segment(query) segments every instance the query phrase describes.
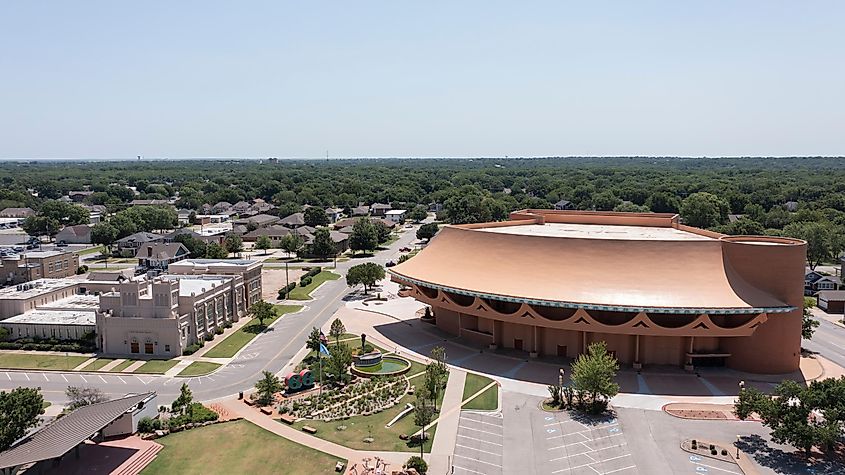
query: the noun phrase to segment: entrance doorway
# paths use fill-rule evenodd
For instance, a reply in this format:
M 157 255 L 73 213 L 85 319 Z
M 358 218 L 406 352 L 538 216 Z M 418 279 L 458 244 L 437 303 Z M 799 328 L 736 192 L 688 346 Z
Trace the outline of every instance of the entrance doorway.
M 523 350 L 523 340 L 521 339 L 514 339 L 514 348 L 518 350 Z
M 556 353 L 558 357 L 566 357 L 567 355 L 567 346 L 565 345 L 557 345 L 557 353 Z
M 137 340 L 133 339 L 131 342 L 131 347 L 130 349 L 131 353 L 139 353 L 140 351 L 139 347 L 139 343 Z

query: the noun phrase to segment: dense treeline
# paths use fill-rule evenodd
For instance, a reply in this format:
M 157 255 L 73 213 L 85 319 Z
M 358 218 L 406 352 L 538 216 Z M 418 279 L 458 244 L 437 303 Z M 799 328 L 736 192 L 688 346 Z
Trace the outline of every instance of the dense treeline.
M 504 219 L 509 211 L 520 208 L 548 208 L 560 200 L 569 200 L 576 209 L 667 212 L 680 212 L 687 223 L 733 234 L 781 234 L 800 235 L 823 234 L 834 249 L 845 224 L 845 159 L 816 157 L 798 158 L 671 158 L 613 157 L 603 158 L 352 160 L 313 161 L 283 159 L 277 163 L 250 161 L 182 161 L 5 163 L 0 170 L 0 206 L 30 206 L 37 209 L 47 200 L 84 188 L 96 192 L 86 198 L 87 203 L 106 205 L 111 212 L 121 211 L 131 199 L 164 199 L 178 194 L 177 208 L 200 209 L 201 205 L 261 198 L 280 207 L 275 212 L 283 216 L 301 210 L 302 205 L 353 207 L 359 203 L 399 203 L 411 210 L 415 204 L 444 204 L 443 218 L 454 223 Z M 729 223 L 728 214 L 746 216 Z M 136 197 L 126 186 L 133 186 L 141 193 Z M 817 228 L 807 229 L 806 223 L 816 223 Z M 37 191 L 37 199 L 27 190 Z

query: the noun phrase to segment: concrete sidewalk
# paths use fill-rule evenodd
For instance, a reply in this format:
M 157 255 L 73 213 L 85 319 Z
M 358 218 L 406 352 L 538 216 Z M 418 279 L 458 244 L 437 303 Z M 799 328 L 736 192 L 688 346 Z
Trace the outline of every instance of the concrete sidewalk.
M 438 420 L 437 426 L 429 460 L 429 471 L 436 474 L 448 473 L 450 466 L 450 458 L 453 452 L 456 442 L 465 381 L 467 372 L 455 367 L 451 368 L 446 390 L 441 405 L 441 414 Z

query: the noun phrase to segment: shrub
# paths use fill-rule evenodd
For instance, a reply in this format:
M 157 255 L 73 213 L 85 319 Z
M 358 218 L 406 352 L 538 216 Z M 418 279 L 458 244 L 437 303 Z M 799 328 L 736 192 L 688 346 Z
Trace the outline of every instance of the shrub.
M 150 417 L 142 417 L 138 422 L 138 426 L 137 428 L 138 432 L 146 433 L 150 433 L 156 430 L 154 422 Z
M 413 456 L 408 459 L 405 465 L 406 468 L 413 468 L 422 475 L 426 474 L 428 466 L 426 462 L 422 458 L 418 456 Z
M 214 334 L 210 333 L 206 333 L 204 337 L 205 341 L 210 341 L 214 340 Z
M 727 450 L 726 449 L 722 449 L 721 454 L 723 456 L 727 456 L 728 454 Z
M 317 266 L 309 269 L 303 276 L 303 278 L 316 276 L 318 274 L 322 271 L 321 267 Z
M 191 345 L 190 345 L 183 350 L 183 355 L 190 355 L 194 353 L 204 346 L 201 341 L 200 343 L 195 343 Z
M 304 287 L 312 283 L 312 278 L 308 276 L 303 276 L 300 281 L 300 287 Z
M 715 455 L 713 456 L 717 455 L 717 450 L 713 449 L 711 451 L 711 455 Z
M 279 300 L 283 300 L 288 296 L 289 292 L 296 288 L 297 284 L 296 282 L 291 283 L 285 287 L 281 288 L 278 292 L 278 298 Z
M 223 328 L 219 327 L 217 327 L 215 331 L 215 334 L 220 335 L 224 333 L 224 332 Z

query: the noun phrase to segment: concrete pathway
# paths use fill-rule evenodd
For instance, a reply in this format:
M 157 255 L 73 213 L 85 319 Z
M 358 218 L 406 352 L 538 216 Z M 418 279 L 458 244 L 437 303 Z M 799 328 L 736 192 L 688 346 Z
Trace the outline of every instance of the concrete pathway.
M 132 373 L 146 363 L 146 361 L 136 361 L 122 371 L 120 372 L 123 373 Z
M 180 360 L 177 364 L 165 372 L 164 375 L 165 376 L 173 377 L 193 363 L 193 361 L 187 360 Z
M 117 359 L 113 361 L 109 363 L 108 363 L 99 370 L 102 372 L 108 372 L 112 370 L 115 367 L 121 364 L 125 361 L 127 360 L 124 359 Z
M 78 365 L 74 368 L 73 367 L 72 371 L 79 371 L 81 370 L 86 366 L 90 364 L 98 358 L 91 358 L 87 360 Z
M 441 416 L 437 419 L 438 423 L 430 455 L 429 464 L 431 473 L 447 473 L 450 465 L 449 458 L 452 454 L 456 442 L 465 381 L 467 373 L 461 369 L 451 368 L 446 390 L 441 405 Z

